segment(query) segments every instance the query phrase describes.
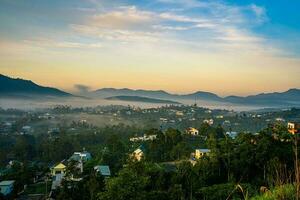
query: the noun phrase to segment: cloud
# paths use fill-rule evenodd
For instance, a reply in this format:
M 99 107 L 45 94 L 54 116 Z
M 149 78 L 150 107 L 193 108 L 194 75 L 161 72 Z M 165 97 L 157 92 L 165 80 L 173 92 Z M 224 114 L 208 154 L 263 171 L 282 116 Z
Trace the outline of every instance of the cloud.
M 131 6 L 129 7 L 120 7 L 116 10 L 100 14 L 93 15 L 90 19 L 89 24 L 93 26 L 105 28 L 118 29 L 139 29 L 141 26 L 142 28 L 153 22 L 153 20 L 154 14 L 151 12 L 138 10 L 135 6 Z
M 262 19 L 266 12 L 265 9 L 254 4 L 247 6 L 236 6 L 218 2 L 210 1 L 201 1 L 189 0 L 185 1 L 173 0 L 158 0 L 159 3 L 180 5 L 184 4 L 193 5 L 198 12 L 189 12 L 190 7 L 182 10 L 176 10 L 176 6 L 172 11 L 157 11 L 153 9 L 148 10 L 140 9 L 135 6 L 125 6 L 115 7 L 91 16 L 82 24 L 74 24 L 70 25 L 71 29 L 80 34 L 97 39 L 110 41 L 131 42 L 139 43 L 143 42 L 147 43 L 160 42 L 160 44 L 173 42 L 182 44 L 197 43 L 211 47 L 220 48 L 220 46 L 228 48 L 234 48 L 243 46 L 244 48 L 262 45 L 265 39 L 256 35 L 250 29 L 252 23 L 254 25 L 258 23 L 253 21 L 253 17 L 249 15 L 249 11 L 261 23 L 264 21 Z M 194 35 L 185 39 L 184 35 Z M 238 45 L 235 43 L 242 43 Z
M 110 41 L 135 42 L 154 42 L 158 41 L 159 35 L 159 33 L 142 31 L 134 31 L 126 29 L 105 29 L 98 27 L 87 25 L 81 25 L 73 24 L 72 23 L 71 28 L 77 32 L 86 36 L 91 36 L 95 38 L 98 38 Z
M 198 23 L 207 22 L 207 20 L 195 18 L 188 17 L 186 16 L 178 15 L 171 13 L 162 13 L 158 15 L 160 16 L 159 17 L 164 20 L 168 20 L 172 21 L 183 22 Z
M 170 4 L 174 4 L 184 8 L 196 8 L 194 7 L 200 8 L 198 7 L 203 8 L 208 7 L 213 3 L 211 2 L 200 1 L 194 0 L 155 0 L 160 3 Z
M 72 49 L 84 49 L 99 48 L 103 47 L 102 43 L 96 42 L 98 43 L 88 43 L 78 42 L 64 41 L 60 41 L 52 39 L 44 38 L 36 38 L 34 39 L 28 39 L 23 41 L 25 44 L 34 46 L 38 47 L 47 48 L 59 48 L 65 49 L 63 48 Z
M 81 84 L 75 84 L 74 87 L 79 94 L 84 94 L 89 92 L 91 88 L 88 86 Z
M 266 12 L 266 9 L 263 7 L 258 6 L 254 4 L 251 4 L 249 7 L 251 11 L 255 14 L 257 22 L 259 23 L 263 23 L 267 21 L 268 19 Z
M 202 51 L 201 47 L 206 47 L 212 51 L 226 51 L 234 49 L 241 48 L 245 51 L 251 51 L 259 48 L 264 49 L 267 41 L 261 36 L 254 33 L 251 28 L 264 22 L 267 17 L 265 8 L 252 4 L 244 6 L 231 5 L 220 1 L 175 0 L 156 0 L 157 4 L 169 5 L 173 5 L 170 10 L 150 6 L 141 8 L 134 5 L 127 6 L 115 4 L 105 7 L 106 1 L 89 0 L 89 2 L 95 5 L 101 6 L 101 9 L 84 9 L 89 7 L 83 7 L 83 11 L 87 11 L 80 22 L 69 24 L 69 28 L 71 37 L 66 40 L 60 38 L 52 37 L 56 39 L 26 39 L 25 43 L 44 48 L 92 49 L 96 49 L 108 46 L 116 49 L 120 45 L 131 43 L 132 44 L 146 45 L 150 44 L 157 45 L 157 49 L 163 46 L 172 46 L 175 48 L 182 48 Z
M 172 30 L 178 31 L 187 30 L 192 28 L 194 27 L 180 26 L 172 26 L 156 25 L 151 26 L 155 29 L 160 30 L 169 30 L 174 31 Z

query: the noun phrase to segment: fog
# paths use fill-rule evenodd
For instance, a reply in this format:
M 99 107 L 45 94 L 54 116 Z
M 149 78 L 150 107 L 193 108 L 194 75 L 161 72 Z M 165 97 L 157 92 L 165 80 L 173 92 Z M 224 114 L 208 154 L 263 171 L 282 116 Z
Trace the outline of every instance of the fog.
M 74 107 L 90 107 L 112 105 L 121 105 L 126 106 L 128 105 L 143 108 L 147 108 L 160 107 L 166 104 L 153 103 L 121 101 L 116 100 L 96 99 L 72 98 L 53 98 L 33 99 L 35 100 L 29 99 L 20 99 L 4 98 L 0 98 L 0 107 L 4 109 L 12 108 L 26 110 L 31 110 L 43 108 L 47 108 L 52 107 L 58 105 L 66 105 Z M 199 100 L 195 101 L 191 100 L 180 100 L 179 102 L 185 105 L 191 105 L 197 103 L 198 106 L 213 109 L 222 109 L 238 111 L 247 111 L 260 109 L 267 108 L 266 106 L 253 106 L 241 105 L 229 103 L 216 102 Z

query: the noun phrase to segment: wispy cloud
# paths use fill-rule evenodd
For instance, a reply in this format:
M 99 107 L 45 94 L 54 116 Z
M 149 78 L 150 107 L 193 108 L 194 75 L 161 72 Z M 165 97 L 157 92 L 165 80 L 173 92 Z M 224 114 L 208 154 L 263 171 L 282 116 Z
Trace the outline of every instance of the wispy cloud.
M 103 45 L 100 43 L 86 43 L 80 42 L 62 41 L 53 40 L 46 38 L 36 38 L 34 39 L 28 40 L 24 40 L 23 43 L 29 45 L 44 48 L 62 48 L 75 49 L 92 48 L 101 48 Z
M 117 87 L 131 86 L 141 88 L 150 88 L 178 90 L 196 90 L 200 89 L 226 91 L 236 91 L 263 90 L 267 87 L 280 87 L 289 85 L 294 87 L 299 85 L 299 57 L 290 54 L 293 50 L 283 51 L 287 44 L 275 43 L 273 36 L 265 31 L 258 33 L 257 27 L 265 25 L 270 26 L 272 16 L 268 16 L 270 7 L 265 8 L 256 4 L 231 4 L 225 0 L 155 0 L 151 1 L 89 0 L 59 1 L 49 7 L 45 4 L 30 0 L 19 2 L 16 10 L 9 0 L 9 5 L 3 15 L 2 24 L 4 28 L 1 32 L 0 45 L 0 67 L 3 73 L 12 71 L 29 73 L 34 70 L 35 78 L 45 81 L 44 74 L 53 74 L 51 82 L 59 80 L 62 87 L 68 86 L 73 89 L 75 83 L 86 83 L 93 87 L 101 85 Z M 88 88 L 77 86 L 82 92 Z M 70 11 L 67 16 L 63 15 L 65 11 Z M 294 72 L 285 76 L 281 75 L 288 72 Z M 281 37 L 282 43 L 287 41 Z M 31 4 L 38 5 L 31 8 Z M 25 19 L 20 21 L 21 16 Z
M 122 28 L 125 29 L 138 29 L 139 27 L 143 27 L 147 25 L 149 23 L 153 21 L 154 14 L 151 12 L 138 10 L 135 6 L 130 6 L 132 7 L 121 7 L 117 10 L 115 10 L 101 14 L 97 14 L 90 17 L 90 25 L 97 27 L 107 28 L 118 29 Z
M 157 3 L 181 5 L 186 5 L 183 9 L 179 10 L 174 9 L 170 12 L 151 10 L 140 9 L 135 6 L 123 6 L 115 7 L 104 12 L 97 13 L 90 16 L 86 19 L 85 23 L 79 24 L 70 24 L 71 29 L 80 34 L 96 39 L 125 42 L 158 42 L 162 43 L 171 41 L 179 44 L 200 43 L 222 51 L 221 47 L 226 48 L 225 51 L 231 50 L 230 48 L 242 47 L 249 52 L 255 45 L 255 50 L 265 43 L 264 38 L 255 34 L 251 31 L 251 27 L 259 23 L 263 23 L 266 18 L 266 10 L 262 7 L 253 4 L 246 6 L 235 6 L 213 1 L 208 2 L 191 0 L 184 1 L 176 0 L 157 0 Z M 198 12 L 187 12 L 193 5 L 193 9 L 199 9 Z M 188 35 L 194 35 L 190 38 Z M 184 37 L 186 34 L 187 38 Z
M 155 0 L 160 3 L 173 4 L 186 8 L 193 8 L 198 7 L 199 9 L 199 7 L 203 8 L 210 7 L 213 2 L 209 2 L 193 0 Z

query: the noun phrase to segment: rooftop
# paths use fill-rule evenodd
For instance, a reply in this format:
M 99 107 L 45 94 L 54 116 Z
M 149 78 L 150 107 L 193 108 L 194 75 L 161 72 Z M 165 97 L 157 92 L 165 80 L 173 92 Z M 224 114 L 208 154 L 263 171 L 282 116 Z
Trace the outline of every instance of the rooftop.
M 53 168 L 55 169 L 65 169 L 66 167 L 64 164 L 60 163 Z
M 6 186 L 14 184 L 15 181 L 13 180 L 5 180 L 7 181 L 2 181 L 0 182 L 0 186 Z
M 99 166 L 95 166 L 94 169 L 98 171 L 98 173 L 99 171 L 101 175 L 106 176 L 110 176 L 111 174 L 109 166 L 105 165 L 97 165 Z
M 206 153 L 210 152 L 210 149 L 195 149 L 200 151 Z

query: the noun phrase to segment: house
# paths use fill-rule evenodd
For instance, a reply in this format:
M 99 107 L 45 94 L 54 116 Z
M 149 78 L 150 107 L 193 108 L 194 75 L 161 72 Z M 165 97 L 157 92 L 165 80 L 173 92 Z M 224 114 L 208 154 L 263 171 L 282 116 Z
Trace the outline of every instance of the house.
M 212 125 L 214 124 L 214 120 L 212 119 L 206 119 L 202 121 L 204 122 L 202 123 L 205 123 L 211 126 Z
M 11 122 L 2 122 L 4 123 L 0 123 L 0 132 L 3 133 L 8 133 L 10 130 L 11 132 L 12 124 Z
M 105 165 L 98 165 L 94 167 L 94 170 L 98 173 L 99 173 L 106 178 L 110 177 L 111 176 L 111 172 L 109 166 Z
M 233 139 L 235 139 L 238 133 L 237 132 L 229 131 L 231 132 L 226 132 L 226 136 L 227 135 Z
M 183 116 L 185 114 L 181 111 L 176 111 L 176 116 Z
M 136 149 L 131 155 L 132 158 L 138 161 L 140 161 L 144 155 L 144 152 L 142 147 L 140 147 Z
M 199 135 L 199 132 L 196 128 L 190 127 L 187 129 L 187 133 L 191 135 Z
M 168 122 L 168 119 L 166 118 L 160 118 L 161 123 L 162 122 L 166 122 L 164 123 Z
M 223 125 L 230 125 L 231 124 L 230 120 L 225 120 L 223 123 Z
M 54 166 L 51 170 L 51 175 L 53 176 L 52 179 L 52 184 L 51 189 L 53 190 L 57 189 L 56 188 L 61 186 L 62 179 L 64 178 L 66 171 L 66 166 L 62 163 L 57 164 L 59 165 Z
M 275 121 L 280 122 L 285 122 L 285 119 L 281 118 L 276 118 Z
M 288 125 L 288 129 L 289 133 L 294 134 L 292 135 L 296 134 L 299 134 L 300 132 L 300 123 L 294 122 L 289 122 Z
M 82 151 L 84 152 L 74 152 L 73 154 L 69 159 L 69 161 L 73 160 L 78 162 L 82 161 L 85 162 L 91 160 L 92 157 L 90 153 L 86 151 Z
M 51 174 L 54 176 L 57 174 L 63 174 L 64 175 L 66 170 L 66 166 L 62 163 L 57 164 L 59 165 L 54 166 L 51 170 Z
M 157 135 L 145 135 L 144 133 L 144 136 L 138 137 L 134 137 L 130 138 L 131 143 L 132 142 L 143 141 L 147 141 L 151 140 L 152 141 L 156 139 Z
M 87 120 L 85 119 L 81 119 L 79 122 L 82 124 L 86 124 L 87 122 Z
M 21 134 L 24 135 L 22 134 L 27 134 L 31 132 L 32 132 L 32 130 L 31 126 L 24 126 L 23 125 Z
M 206 109 L 205 113 L 209 114 L 213 112 L 211 110 L 207 110 Z
M 209 155 L 210 151 L 210 149 L 196 149 L 195 152 L 195 158 L 198 159 L 202 158 L 204 156 Z
M 86 151 L 82 151 L 84 152 L 74 152 L 72 156 L 67 160 L 70 161 L 76 161 L 78 163 L 76 167 L 81 170 L 79 171 L 82 173 L 83 171 L 83 163 L 87 162 L 88 161 L 92 159 L 90 158 L 92 158 L 90 153 Z
M 8 194 L 12 193 L 14 186 L 14 182 L 16 181 L 12 180 L 7 180 L 5 181 L 1 181 L 0 184 L 0 193 L 1 193 L 5 196 L 10 195 Z

